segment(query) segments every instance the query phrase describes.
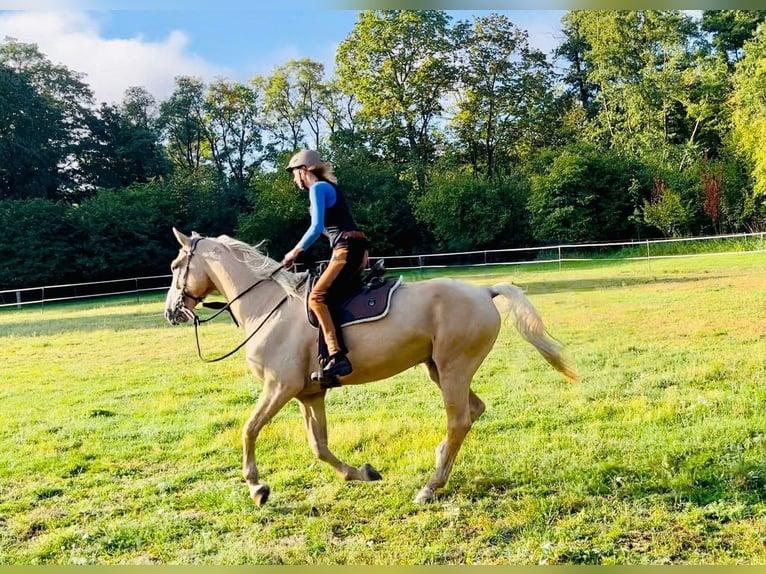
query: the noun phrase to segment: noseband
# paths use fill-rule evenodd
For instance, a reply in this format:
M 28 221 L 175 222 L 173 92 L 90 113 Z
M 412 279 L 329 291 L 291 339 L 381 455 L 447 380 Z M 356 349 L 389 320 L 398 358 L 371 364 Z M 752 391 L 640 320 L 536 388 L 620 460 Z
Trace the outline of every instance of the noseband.
M 262 283 L 267 279 L 260 279 L 238 294 L 225 304 L 217 303 L 204 303 L 204 297 L 198 297 L 191 294 L 186 291 L 191 260 L 198 244 L 205 237 L 194 237 L 186 251 L 187 255 L 186 268 L 184 272 L 184 279 L 176 306 L 176 310 L 191 318 L 194 325 L 196 346 L 199 358 L 205 362 L 216 362 L 228 358 L 244 346 L 263 326 L 268 320 L 289 297 L 286 293 L 276 306 L 272 309 L 255 329 L 233 350 L 223 355 L 213 359 L 204 358 L 202 354 L 198 332 L 199 325 L 210 321 L 216 318 L 224 312 L 228 312 L 236 326 L 240 326 L 231 309 L 231 305 L 246 294 Z M 213 315 L 205 319 L 201 319 L 191 310 L 185 306 L 185 298 L 191 299 L 204 307 L 219 310 Z M 269 280 L 281 269 L 281 265 L 269 274 Z
M 179 297 L 176 303 L 176 310 L 184 312 L 184 310 L 192 312 L 186 308 L 184 300 L 186 298 L 192 299 L 195 303 L 199 304 L 204 301 L 204 297 L 198 297 L 191 294 L 187 291 L 187 286 L 191 260 L 194 255 L 198 242 L 205 238 L 201 237 L 193 237 L 189 246 L 183 250 L 187 253 L 187 258 L 182 285 L 180 291 Z

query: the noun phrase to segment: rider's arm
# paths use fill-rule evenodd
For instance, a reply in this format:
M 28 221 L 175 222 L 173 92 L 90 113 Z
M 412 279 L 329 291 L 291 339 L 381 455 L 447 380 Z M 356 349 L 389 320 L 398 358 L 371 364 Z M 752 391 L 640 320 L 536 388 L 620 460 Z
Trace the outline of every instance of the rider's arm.
M 311 223 L 308 229 L 298 243 L 283 259 L 282 264 L 286 267 L 292 266 L 295 260 L 300 253 L 310 247 L 321 234 L 324 229 L 324 221 L 325 207 L 332 207 L 336 200 L 336 196 L 334 188 L 329 183 L 320 181 L 311 186 L 309 190 Z
M 298 243 L 296 247 L 303 251 L 309 248 L 318 238 L 324 229 L 324 224 L 325 208 L 333 205 L 335 201 L 335 194 L 333 186 L 325 181 L 320 181 L 311 186 L 309 190 L 311 223 L 308 229 Z

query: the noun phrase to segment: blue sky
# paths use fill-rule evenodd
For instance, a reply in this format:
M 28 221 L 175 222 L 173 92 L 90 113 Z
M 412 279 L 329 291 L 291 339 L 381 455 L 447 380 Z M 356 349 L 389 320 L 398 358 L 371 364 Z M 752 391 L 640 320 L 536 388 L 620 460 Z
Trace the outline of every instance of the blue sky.
M 270 8 L 238 8 L 230 2 L 219 9 L 92 10 L 75 8 L 48 10 L 43 6 L 36 10 L 0 11 L 0 37 L 10 36 L 22 42 L 33 43 L 54 62 L 86 75 L 85 80 L 94 89 L 97 101 L 120 102 L 126 88 L 136 85 L 145 86 L 157 99 L 164 99 L 172 92 L 174 76 L 193 75 L 208 81 L 221 77 L 229 80 L 246 81 L 258 74 L 268 75 L 274 67 L 296 58 L 309 58 L 322 62 L 331 71 L 337 46 L 353 29 L 359 11 L 324 9 L 296 10 L 293 3 L 290 10 L 279 10 L 272 4 Z M 531 44 L 549 55 L 560 40 L 560 20 L 565 10 L 492 10 L 505 14 L 520 28 L 529 31 Z M 476 14 L 486 14 L 490 11 L 449 11 L 454 19 L 470 19 Z

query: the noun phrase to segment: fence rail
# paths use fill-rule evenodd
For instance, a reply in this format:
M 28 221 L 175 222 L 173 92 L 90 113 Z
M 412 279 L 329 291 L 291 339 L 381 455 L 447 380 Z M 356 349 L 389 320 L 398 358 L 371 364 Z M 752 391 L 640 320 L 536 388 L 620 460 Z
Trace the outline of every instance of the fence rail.
M 133 295 L 137 298 L 143 293 L 153 292 L 167 289 L 171 275 L 159 275 L 143 277 L 94 282 L 75 283 L 16 289 L 0 291 L 0 308 L 7 307 L 19 307 L 35 304 L 42 305 L 55 302 L 70 301 L 125 295 Z
M 479 267 L 497 265 L 515 265 L 558 264 L 560 268 L 567 262 L 631 260 L 642 259 L 646 260 L 673 257 L 693 257 L 713 254 L 766 253 L 766 232 L 675 239 L 640 240 L 617 242 L 566 244 L 540 247 L 518 248 L 384 257 L 388 270 L 434 269 L 452 267 Z M 141 294 L 167 290 L 171 275 L 150 276 L 95 282 L 76 283 L 4 290 L 0 290 L 0 307 L 21 307 L 29 305 L 127 295 L 133 295 L 138 299 Z

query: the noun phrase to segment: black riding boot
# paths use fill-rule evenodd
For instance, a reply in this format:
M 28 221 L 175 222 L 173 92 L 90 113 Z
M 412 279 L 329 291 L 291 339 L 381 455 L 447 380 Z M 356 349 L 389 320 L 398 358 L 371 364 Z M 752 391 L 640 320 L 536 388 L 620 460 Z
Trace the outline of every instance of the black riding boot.
M 331 378 L 349 375 L 352 371 L 352 365 L 344 353 L 339 352 L 329 358 L 329 359 L 322 368 L 322 372 L 323 378 Z

